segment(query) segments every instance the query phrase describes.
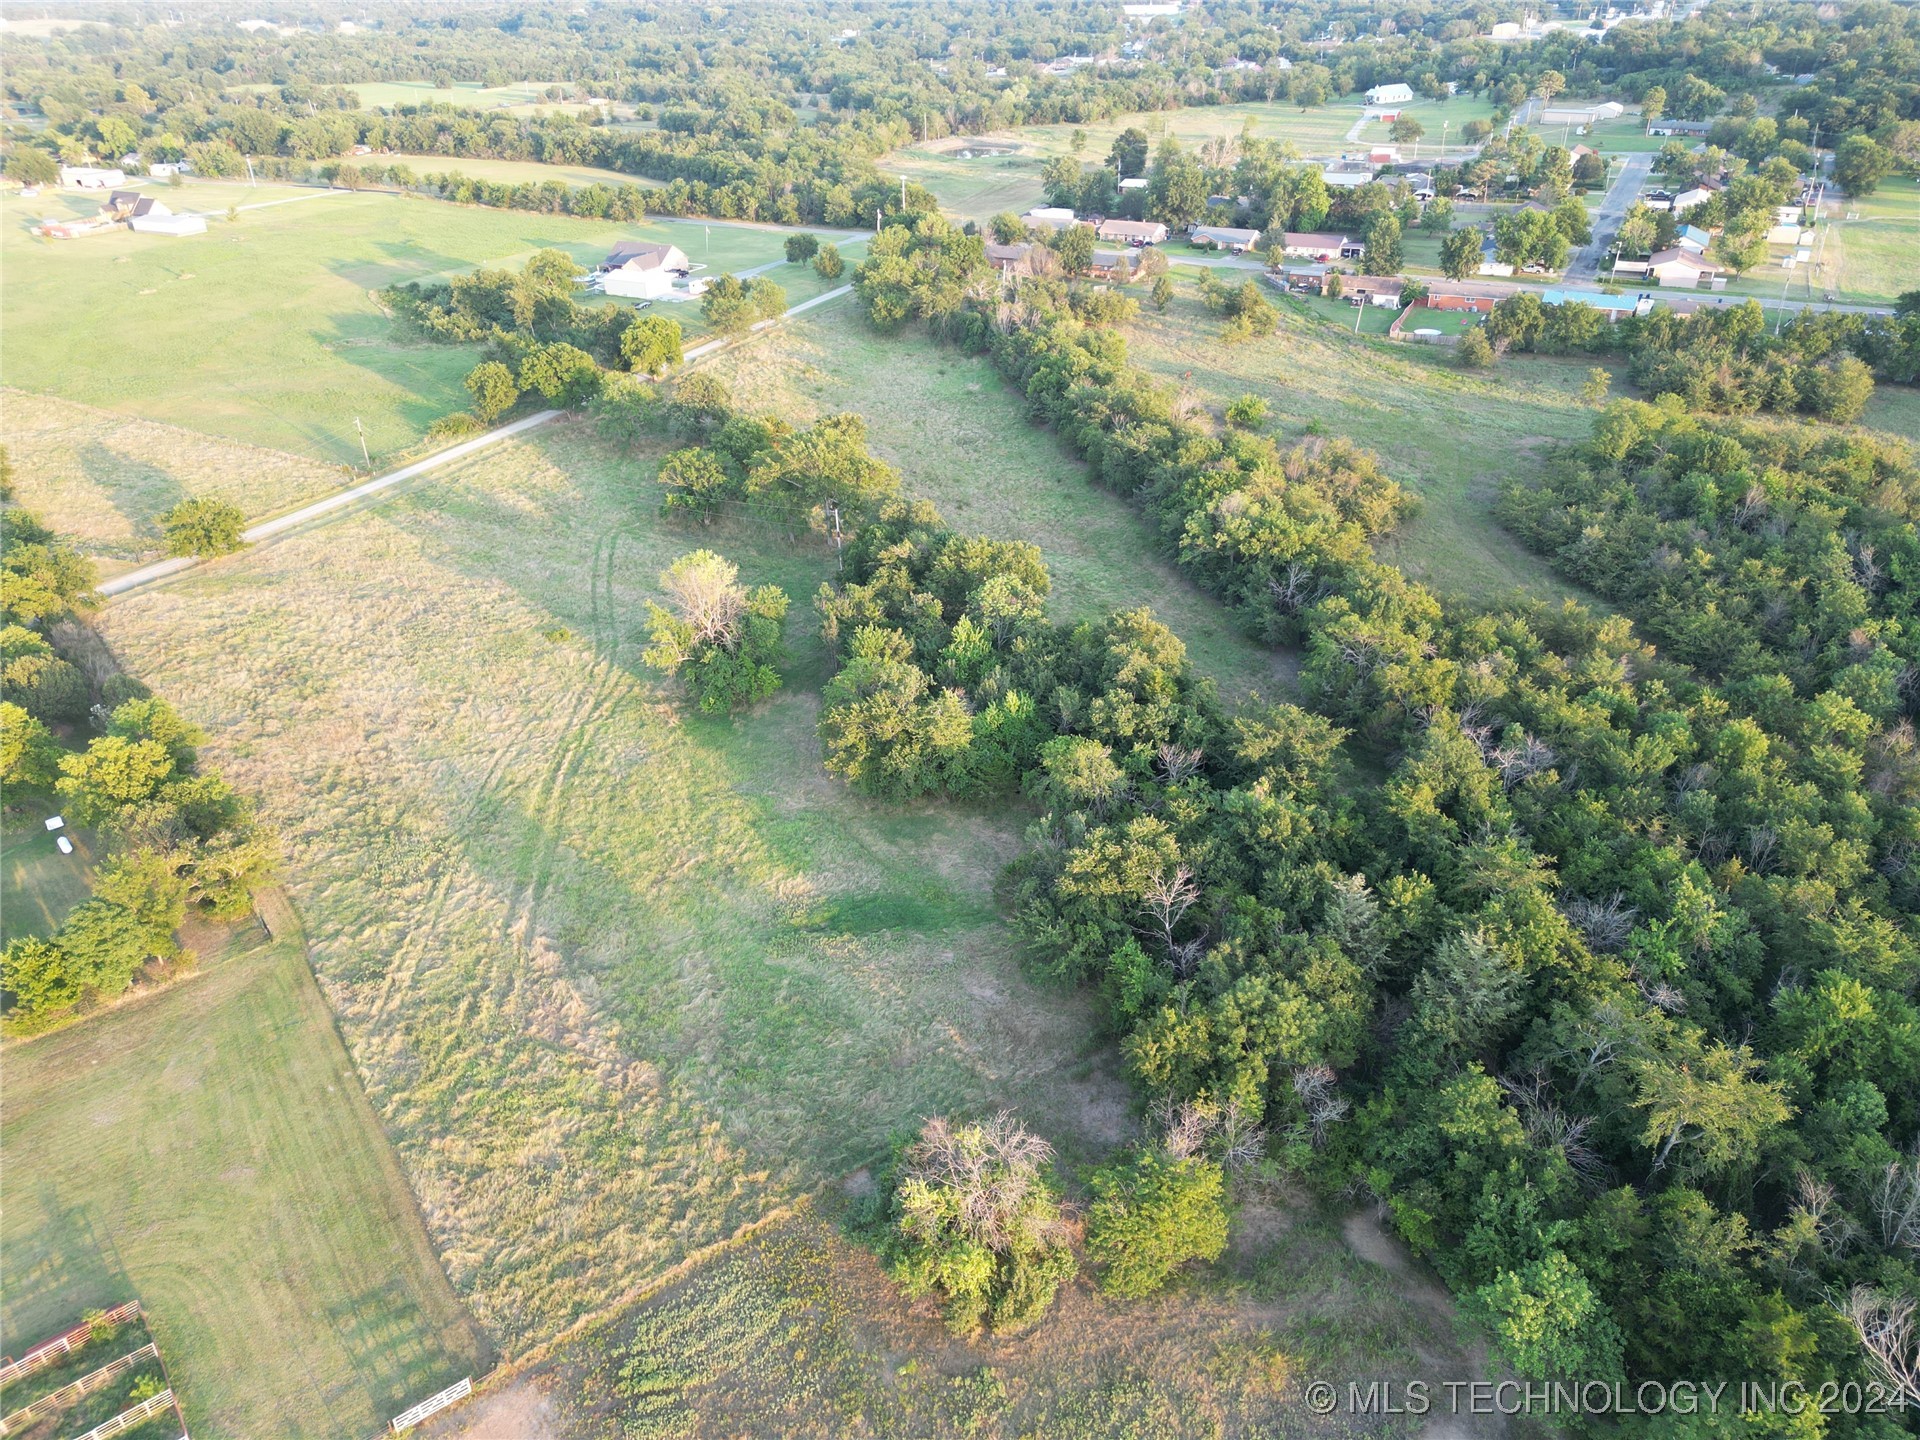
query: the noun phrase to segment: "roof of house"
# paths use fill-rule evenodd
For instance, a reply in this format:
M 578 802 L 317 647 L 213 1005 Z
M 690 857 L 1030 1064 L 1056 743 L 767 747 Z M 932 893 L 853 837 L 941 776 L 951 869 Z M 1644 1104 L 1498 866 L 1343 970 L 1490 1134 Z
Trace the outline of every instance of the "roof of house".
M 1164 224 L 1157 222 L 1136 221 L 1113 218 L 1104 221 L 1097 229 L 1102 238 L 1138 238 L 1153 239 L 1164 238 L 1168 232 Z
M 1702 270 L 1716 270 L 1720 267 L 1687 250 L 1676 247 L 1654 253 L 1647 262 L 1650 269 L 1667 264 L 1681 264 Z
M 1287 262 L 1280 267 L 1280 273 L 1284 276 L 1308 276 L 1313 277 L 1324 276 L 1332 271 L 1332 266 L 1322 262 Z
M 1542 303 L 1552 305 L 1571 303 L 1583 303 L 1605 311 L 1633 311 L 1640 304 L 1637 297 L 1610 295 L 1599 292 L 1579 290 L 1566 290 L 1549 288 L 1541 292 Z
M 1678 228 L 1677 234 L 1681 237 L 1698 242 L 1703 246 L 1710 243 L 1711 237 L 1709 232 L 1691 225 L 1684 225 Z
M 1283 232 L 1283 247 L 1287 249 L 1318 250 L 1338 250 L 1349 244 L 1348 237 L 1343 234 L 1331 232 Z
M 990 241 L 985 244 L 985 256 L 990 263 L 1017 263 L 1028 258 L 1034 247 L 1029 243 L 1018 243 L 1002 244 Z
M 1097 267 L 1110 268 L 1125 265 L 1131 267 L 1134 260 L 1133 250 L 1096 249 L 1093 253 L 1092 262 Z
M 687 257 L 678 247 L 657 242 L 625 241 L 615 245 L 602 264 L 603 269 L 629 268 L 642 271 L 664 268 L 684 268 L 688 263 Z
M 1406 282 L 1403 277 L 1353 276 L 1345 281 L 1344 288 L 1351 293 L 1397 293 L 1405 288 Z
M 1250 229 L 1233 227 L 1193 226 L 1190 232 L 1191 239 L 1198 241 L 1204 239 L 1227 245 L 1250 245 L 1258 240 L 1262 232 L 1257 229 Z

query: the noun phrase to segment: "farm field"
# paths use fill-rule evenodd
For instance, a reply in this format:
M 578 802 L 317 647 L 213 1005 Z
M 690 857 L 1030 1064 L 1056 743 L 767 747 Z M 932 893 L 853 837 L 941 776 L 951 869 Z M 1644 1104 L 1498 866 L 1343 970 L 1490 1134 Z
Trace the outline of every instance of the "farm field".
M 582 261 L 598 260 L 618 239 L 647 238 L 688 245 L 686 226 L 630 225 L 441 203 L 420 197 L 306 191 L 302 202 L 243 212 L 235 222 L 215 221 L 206 235 L 178 238 L 116 231 L 72 241 L 44 241 L 26 232 L 20 200 L 0 204 L 0 259 L 9 278 L 0 312 L 11 355 L 33 358 L 10 366 L 8 380 L 19 387 L 337 464 L 361 463 L 355 419 L 362 421 L 375 464 L 416 444 L 434 419 L 469 405 L 462 380 L 477 358 L 478 347 L 403 342 L 373 297 L 389 283 L 456 276 L 478 265 L 513 266 L 540 248 L 561 248 Z M 714 225 L 688 253 L 719 271 L 781 261 L 780 232 Z M 692 333 L 701 327 L 698 305 L 681 305 L 672 312 Z M 191 365 L 154 363 L 167 354 L 192 358 Z
M 543 183 L 556 180 L 578 189 L 594 184 L 654 187 L 660 183 L 644 177 L 591 166 L 559 165 L 542 162 L 402 153 L 395 152 L 366 156 L 343 155 L 337 158 L 344 165 L 376 163 L 385 166 L 404 164 L 420 176 L 459 173 L 472 179 L 504 183 Z
M 452 1284 L 504 1351 L 544 1339 L 790 1199 L 873 1159 L 893 1129 L 935 1109 L 1013 1104 L 1062 1142 L 1104 1145 L 1127 1130 L 1126 1105 L 1084 1006 L 1026 981 L 992 894 L 998 871 L 1019 847 L 1022 813 L 867 803 L 824 775 L 813 727 L 822 656 L 807 598 L 827 572 L 828 551 L 758 529 L 677 529 L 658 518 L 647 459 L 608 453 L 581 422 L 474 457 L 386 506 L 223 563 L 105 610 L 100 624 L 117 654 L 211 733 L 204 752 L 278 826 L 321 983 L 416 1192 Z M 706 544 L 797 597 L 791 688 L 739 723 L 696 719 L 640 665 L 644 599 L 671 558 Z
M 1585 436 L 1596 413 L 1576 397 L 1590 363 L 1537 359 L 1505 361 L 1497 372 L 1473 376 L 1452 367 L 1445 348 L 1352 340 L 1353 311 L 1342 302 L 1327 320 L 1284 304 L 1276 336 L 1228 348 L 1215 340 L 1219 325 L 1182 284 L 1180 296 L 1164 316 L 1147 309 L 1129 332 L 1129 353 L 1137 363 L 1187 388 L 1202 402 L 1217 407 L 1245 392 L 1268 398 L 1277 419 L 1269 433 L 1294 438 L 1311 422 L 1380 452 L 1390 473 L 1422 498 L 1423 508 L 1396 537 L 1379 547 L 1382 558 L 1439 590 L 1487 600 L 1520 590 L 1549 600 L 1571 593 L 1563 581 L 1500 528 L 1489 511 L 1502 479 L 1526 465 L 1539 445 Z
M 105 577 L 157 556 L 161 538 L 157 518 L 185 498 L 216 498 L 239 506 L 252 521 L 288 510 L 334 491 L 350 479 L 346 471 L 303 456 L 271 450 L 49 396 L 9 389 L 0 392 L 4 421 L 0 434 L 41 519 L 92 557 Z
M 1356 93 L 1307 112 L 1285 102 L 1255 102 L 1136 114 L 1081 125 L 1038 125 L 974 136 L 954 137 L 898 150 L 878 161 L 882 173 L 926 186 L 952 216 L 979 221 L 1006 210 L 1020 213 L 1042 201 L 1038 174 L 1047 159 L 1068 152 L 1076 129 L 1087 136 L 1081 159 L 1090 164 L 1103 160 L 1116 137 L 1131 125 L 1145 130 L 1156 144 L 1164 134 L 1193 149 L 1211 142 L 1236 142 L 1243 133 L 1291 142 L 1305 155 L 1332 155 L 1364 144 L 1388 142 L 1388 124 L 1370 120 L 1350 143 L 1346 138 L 1361 116 L 1361 98 Z M 1436 153 L 1444 122 L 1455 136 L 1466 121 L 1491 115 L 1491 103 L 1458 97 L 1446 103 L 1417 101 L 1401 107 L 1402 112 L 1419 119 L 1430 133 L 1419 145 L 1406 147 L 1407 158 Z M 974 151 L 971 159 L 958 158 L 961 150 Z
M 488 1364 L 486 1351 L 436 1262 L 415 1207 L 308 970 L 298 928 L 279 906 L 273 942 L 256 927 L 220 948 L 197 977 L 60 1033 L 7 1050 L 8 1163 L 0 1177 L 0 1237 L 8 1256 L 8 1284 L 0 1309 L 0 1345 L 11 1354 L 93 1310 L 140 1298 L 194 1435 L 231 1439 L 370 1435 L 406 1404 Z
M 871 332 L 850 305 L 826 307 L 703 363 L 726 378 L 747 408 L 776 412 L 795 422 L 849 409 L 867 417 L 871 448 L 903 470 L 913 493 L 933 500 L 956 527 L 1040 544 L 1052 568 L 1056 615 L 1090 615 L 1147 603 L 1181 636 L 1197 666 L 1214 678 L 1228 698 L 1257 690 L 1276 698 L 1291 687 L 1292 661 L 1248 640 L 1226 611 L 1155 554 L 1155 542 L 1126 501 L 1094 486 L 1084 465 L 1045 430 L 1035 427 L 989 362 L 912 335 L 884 337 Z
M 954 1339 L 923 1307 L 903 1318 L 897 1293 L 872 1255 L 847 1243 L 823 1213 L 801 1213 L 704 1265 L 642 1305 L 564 1345 L 555 1360 L 427 1430 L 434 1440 L 475 1440 L 515 1432 L 507 1422 L 546 1404 L 550 1436 L 581 1440 L 652 1436 L 837 1440 L 843 1436 L 911 1435 L 935 1440 L 1042 1435 L 1067 1440 L 1098 1437 L 1333 1436 L 1354 1422 L 1314 1419 L 1299 1402 L 1301 1384 L 1314 1375 L 1345 1373 L 1404 1377 L 1474 1373 L 1481 1357 L 1455 1329 L 1451 1307 L 1365 1219 L 1340 1223 L 1254 1190 L 1238 1215 L 1234 1243 L 1216 1271 L 1148 1304 L 1103 1302 L 1082 1279 L 1035 1332 L 1002 1341 Z

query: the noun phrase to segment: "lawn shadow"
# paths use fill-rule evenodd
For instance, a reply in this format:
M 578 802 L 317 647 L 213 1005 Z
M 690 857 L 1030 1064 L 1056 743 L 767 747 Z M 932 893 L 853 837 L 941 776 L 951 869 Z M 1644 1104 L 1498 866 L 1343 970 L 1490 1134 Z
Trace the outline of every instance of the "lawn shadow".
M 190 495 L 169 470 L 157 464 L 118 453 L 99 441 L 90 441 L 81 447 L 77 457 L 81 473 L 104 493 L 133 530 L 133 541 L 124 558 L 134 559 L 150 551 L 162 536 L 157 519 Z
M 0 1309 L 0 1351 L 11 1355 L 77 1321 L 87 1310 L 112 1308 L 138 1296 L 111 1236 L 102 1230 L 91 1207 L 83 1201 L 65 1202 L 57 1185 L 42 1182 L 33 1198 L 41 1217 L 31 1230 L 8 1240 L 6 1298 Z

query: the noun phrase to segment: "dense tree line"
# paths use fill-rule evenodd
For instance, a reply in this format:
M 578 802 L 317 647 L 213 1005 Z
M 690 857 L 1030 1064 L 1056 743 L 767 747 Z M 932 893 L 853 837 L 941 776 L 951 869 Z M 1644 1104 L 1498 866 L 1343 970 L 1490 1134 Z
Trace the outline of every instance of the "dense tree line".
M 6 657 L 0 702 L 0 778 L 10 807 L 60 814 L 93 834 L 104 856 L 94 875 L 92 897 L 72 910 L 51 936 L 16 938 L 0 956 L 0 992 L 6 1006 L 0 1029 L 14 1035 L 45 1029 L 80 1007 L 122 993 L 150 963 L 169 963 L 181 957 L 173 935 L 189 913 L 230 920 L 250 913 L 252 887 L 268 879 L 273 861 L 271 841 L 255 824 L 246 801 L 198 762 L 199 731 L 131 677 L 113 673 L 98 686 L 66 655 L 57 626 L 74 624 L 94 598 L 92 564 L 22 509 L 3 509 L 4 555 L 0 560 L 0 641 Z
M 1722 115 L 1746 127 L 1715 139 L 1756 154 L 1777 140 L 1836 146 L 1842 183 L 1857 191 L 1920 157 L 1920 93 L 1912 12 L 1865 1 L 1832 12 L 1804 2 L 1708 8 L 1684 21 L 1621 25 L 1597 40 L 1566 29 L 1520 45 L 1483 38 L 1495 20 L 1518 18 L 1518 5 L 1488 2 L 1469 12 L 1420 3 L 1384 17 L 1357 0 L 1318 0 L 1272 14 L 1250 5 L 1215 6 L 1135 34 L 1108 6 L 963 3 L 930 11 L 818 1 L 798 12 L 741 2 L 706 11 L 595 12 L 592 23 L 501 5 L 387 17 L 354 33 L 328 33 L 337 16 L 322 7 L 287 12 L 294 34 L 240 32 L 234 7 L 210 7 L 185 20 L 151 7 L 127 6 L 128 24 L 15 39 L 3 91 L 9 103 L 46 123 L 11 134 L 10 173 L 46 179 L 56 159 L 189 160 L 201 175 L 243 174 L 245 156 L 271 171 L 331 160 L 357 145 L 408 153 L 594 164 L 664 183 L 646 202 L 676 212 L 843 224 L 875 180 L 873 158 L 917 138 L 1249 100 L 1284 100 L 1307 109 L 1375 83 L 1404 81 L 1438 102 L 1456 92 L 1493 97 L 1503 114 L 1533 95 L 1613 93 L 1687 119 Z M 557 109 L 505 117 L 428 104 L 362 112 L 350 84 L 389 81 L 503 85 L 534 76 Z M 1757 113 L 1799 74 L 1814 78 L 1785 96 L 1779 123 Z M 1100 61 L 1055 73 L 1047 63 L 1069 54 Z M 610 104 L 631 106 L 638 119 L 613 123 Z M 1470 143 L 1487 135 L 1477 119 L 1459 132 Z
M 1794 544 L 1810 548 L 1844 516 L 1860 523 L 1802 595 L 1782 575 L 1779 620 L 1717 635 L 1705 616 L 1716 596 L 1682 582 L 1650 612 L 1656 638 L 1692 619 L 1685 656 L 1655 651 L 1626 619 L 1540 605 L 1482 613 L 1446 604 L 1370 554 L 1407 502 L 1371 457 L 1338 442 L 1282 448 L 1182 412 L 1168 388 L 1127 363 L 1121 335 L 1080 321 L 1042 287 L 945 306 L 935 300 L 954 245 L 934 229 L 923 310 L 942 335 L 982 349 L 1109 488 L 1136 501 L 1182 565 L 1265 639 L 1301 645 L 1307 709 L 1261 706 L 1228 717 L 1186 673 L 1174 638 L 1137 616 L 1061 633 L 1036 620 L 1040 557 L 975 541 L 989 573 L 945 559 L 958 542 L 923 514 L 900 513 L 876 530 L 823 608 L 844 664 L 822 726 L 840 773 L 891 794 L 1019 783 L 1045 810 L 1016 874 L 1019 915 L 1039 965 L 1093 986 L 1146 1095 L 1245 1106 L 1289 1141 L 1293 1161 L 1331 1188 L 1370 1188 L 1527 1374 L 1744 1377 L 1814 1384 L 1876 1373 L 1835 1296 L 1916 1294 L 1911 1208 L 1920 1189 L 1920 1045 L 1915 705 L 1900 583 L 1860 584 L 1860 545 L 1894 576 L 1911 563 L 1910 463 L 1838 434 L 1791 430 L 1763 445 L 1657 406 L 1607 412 L 1595 432 L 1640 485 L 1704 495 L 1753 471 Z M 1768 604 L 1762 557 L 1733 546 L 1722 565 L 1679 552 L 1673 564 L 1726 574 L 1726 603 Z M 1617 574 L 1645 564 L 1654 520 L 1633 510 L 1598 521 Z M 1814 1431 L 1894 1433 L 1891 1419 L 1830 1415 Z M 1722 645 L 1734 669 L 1680 663 Z M 1551 497 L 1528 509 L 1560 525 Z

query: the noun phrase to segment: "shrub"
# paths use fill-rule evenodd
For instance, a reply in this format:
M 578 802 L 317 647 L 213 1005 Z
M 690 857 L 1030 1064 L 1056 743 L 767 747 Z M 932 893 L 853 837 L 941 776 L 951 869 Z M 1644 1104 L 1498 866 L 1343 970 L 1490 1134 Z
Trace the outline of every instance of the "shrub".
M 1222 1172 L 1217 1165 L 1199 1158 L 1176 1159 L 1156 1149 L 1096 1172 L 1091 1181 L 1096 1198 L 1090 1210 L 1086 1242 L 1088 1253 L 1100 1270 L 1100 1286 L 1108 1293 L 1128 1298 L 1142 1298 L 1160 1290 L 1180 1265 L 1196 1260 L 1211 1262 L 1225 1249 L 1228 1225 Z
M 1495 356 L 1483 326 L 1475 326 L 1464 333 L 1456 347 L 1456 359 L 1463 368 L 1476 369 L 1488 369 L 1494 364 Z
M 505 364 L 498 361 L 483 361 L 466 376 L 465 385 L 472 397 L 474 413 L 482 423 L 490 424 L 511 409 L 520 398 L 521 390 L 512 370 Z
M 648 602 L 652 643 L 644 653 L 645 663 L 670 675 L 683 675 L 701 710 L 710 712 L 744 709 L 771 695 L 782 684 L 777 665 L 783 654 L 783 632 L 790 598 L 776 586 L 762 586 L 750 592 L 738 583 L 737 567 L 711 551 L 697 551 L 680 558 L 660 578 L 670 606 Z
M 822 278 L 830 280 L 838 279 L 844 273 L 845 263 L 837 247 L 831 243 L 823 243 L 813 258 L 813 267 Z
M 206 558 L 232 553 L 242 548 L 246 517 L 238 507 L 220 500 L 199 498 L 182 501 L 160 518 L 167 554 L 176 557 L 192 556 Z
M 1236 428 L 1252 431 L 1261 429 L 1267 421 L 1270 409 L 1267 400 L 1248 393 L 1229 403 L 1225 411 L 1225 418 L 1228 424 Z
M 892 1194 L 889 1257 L 892 1273 L 912 1297 L 940 1297 L 949 1327 L 958 1334 L 1022 1329 L 1040 1319 L 1077 1268 L 1061 1220 L 1057 1195 L 1043 1175 L 1053 1149 L 1004 1112 L 986 1121 L 959 1125 L 943 1117 L 931 1118 L 904 1153 Z

